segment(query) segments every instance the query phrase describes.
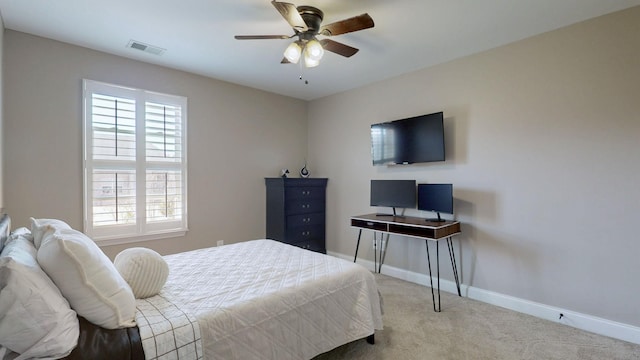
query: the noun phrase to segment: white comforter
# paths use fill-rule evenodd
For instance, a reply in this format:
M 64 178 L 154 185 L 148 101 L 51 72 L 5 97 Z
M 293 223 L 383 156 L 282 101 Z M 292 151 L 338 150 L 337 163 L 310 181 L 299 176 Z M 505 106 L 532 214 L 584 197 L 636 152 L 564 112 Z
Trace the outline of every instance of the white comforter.
M 344 260 L 298 248 L 270 240 L 256 240 L 246 242 L 165 256 L 170 268 L 169 278 L 157 300 L 175 305 L 186 319 L 194 318 L 199 325 L 199 334 L 202 338 L 202 351 L 198 355 L 206 359 L 308 359 L 346 343 L 371 335 L 375 329 L 382 329 L 382 316 L 379 296 L 373 275 L 361 266 Z M 154 341 L 146 341 L 145 352 L 150 359 L 149 343 L 157 347 Z M 198 339 L 188 345 L 190 349 L 199 344 Z M 138 319 L 142 316 L 139 310 Z

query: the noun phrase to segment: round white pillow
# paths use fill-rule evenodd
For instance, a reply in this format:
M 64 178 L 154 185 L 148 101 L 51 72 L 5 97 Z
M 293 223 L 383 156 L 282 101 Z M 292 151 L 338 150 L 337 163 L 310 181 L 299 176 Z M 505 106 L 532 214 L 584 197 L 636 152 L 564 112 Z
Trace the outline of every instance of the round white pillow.
M 135 298 L 140 299 L 150 297 L 158 294 L 166 282 L 169 274 L 169 268 L 162 256 L 153 250 L 146 248 L 137 247 L 124 250 L 117 254 L 114 260 L 115 267 L 129 285 L 134 293 Z

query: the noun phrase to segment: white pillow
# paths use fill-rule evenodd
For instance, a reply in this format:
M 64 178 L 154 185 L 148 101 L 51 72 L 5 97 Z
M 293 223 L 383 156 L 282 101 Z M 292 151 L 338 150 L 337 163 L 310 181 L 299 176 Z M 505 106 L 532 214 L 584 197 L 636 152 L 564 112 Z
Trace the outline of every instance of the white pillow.
M 25 227 L 21 227 L 12 231 L 8 237 L 5 244 L 7 244 L 12 241 L 18 238 L 21 238 L 31 243 L 32 245 L 34 242 L 33 237 L 30 231 L 30 230 Z
M 79 322 L 77 316 L 59 290 L 39 266 L 36 260 L 36 250 L 33 244 L 27 239 L 23 237 L 17 237 L 7 243 L 0 257 L 0 345 L 22 355 L 21 358 L 36 358 L 40 357 L 59 358 L 68 355 L 77 345 L 79 333 Z
M 150 297 L 158 294 L 166 282 L 169 272 L 169 268 L 162 256 L 153 250 L 146 248 L 137 247 L 123 250 L 115 257 L 114 262 L 115 267 L 125 280 L 130 286 L 136 298 L 140 299 Z
M 38 219 L 30 218 L 31 226 L 31 231 L 36 249 L 38 249 L 41 245 L 42 240 L 46 234 L 50 232 L 54 232 L 58 229 L 72 229 L 69 225 L 63 221 L 55 219 Z
M 11 231 L 10 236 L 21 235 L 31 235 L 31 231 L 27 228 L 25 227 L 20 227 Z
M 136 302 L 130 287 L 118 272 L 111 261 L 93 241 L 81 232 L 71 229 L 59 229 L 54 232 L 47 232 L 38 251 L 37 259 L 44 271 L 48 274 L 77 313 L 94 324 L 110 329 L 129 327 L 135 326 L 135 318 Z

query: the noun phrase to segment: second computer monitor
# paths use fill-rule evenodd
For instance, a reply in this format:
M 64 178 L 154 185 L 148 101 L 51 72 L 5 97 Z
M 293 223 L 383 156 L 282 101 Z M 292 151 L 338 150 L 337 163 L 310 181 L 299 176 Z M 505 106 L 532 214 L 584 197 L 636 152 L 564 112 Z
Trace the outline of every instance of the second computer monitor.
M 440 213 L 453 214 L 453 188 L 452 184 L 418 184 L 417 190 L 418 204 L 418 210 L 430 211 L 438 213 L 438 219 Z

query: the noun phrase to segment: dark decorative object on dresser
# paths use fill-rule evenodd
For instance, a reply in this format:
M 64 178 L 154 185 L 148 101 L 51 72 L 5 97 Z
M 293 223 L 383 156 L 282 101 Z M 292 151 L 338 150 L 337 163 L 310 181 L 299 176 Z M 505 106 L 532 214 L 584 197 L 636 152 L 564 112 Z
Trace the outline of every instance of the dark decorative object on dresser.
M 325 204 L 326 186 L 328 179 L 324 178 L 265 178 L 266 188 L 266 237 L 275 240 L 317 252 L 326 253 L 325 240 Z

